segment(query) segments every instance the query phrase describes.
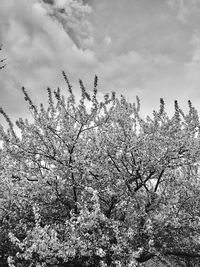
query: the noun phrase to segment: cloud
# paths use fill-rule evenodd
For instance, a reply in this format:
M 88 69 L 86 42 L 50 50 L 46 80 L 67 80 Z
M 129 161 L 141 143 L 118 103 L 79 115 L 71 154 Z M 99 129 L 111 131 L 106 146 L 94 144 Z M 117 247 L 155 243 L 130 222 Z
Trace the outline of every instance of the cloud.
M 92 47 L 94 42 L 92 32 L 92 27 L 90 23 L 87 19 L 87 16 L 93 11 L 89 5 L 85 4 L 81 1 L 73 0 L 43 0 L 44 6 L 51 17 L 56 19 L 63 27 L 66 32 L 77 46 L 78 47 L 84 49 Z
M 58 86 L 66 88 L 60 72 L 65 69 L 73 85 L 81 75 L 82 69 L 86 72 L 91 70 L 96 63 L 96 59 L 94 53 L 90 50 L 79 49 L 75 44 L 70 35 L 66 32 L 58 21 L 49 16 L 48 10 L 42 5 L 40 1 L 28 0 L 1 0 L 0 17 L 0 43 L 3 43 L 3 48 L 1 56 L 6 59 L 7 67 L 0 71 L 0 105 L 10 114 L 13 119 L 23 116 L 29 116 L 21 92 L 21 87 L 24 86 L 29 90 L 33 100 L 40 103 L 46 101 L 46 89 L 49 85 L 54 90 Z M 73 5 L 73 12 L 77 8 Z
M 20 90 L 23 85 L 29 90 L 32 97 L 37 103 L 46 101 L 46 91 L 47 85 L 53 89 L 66 87 L 61 76 L 61 71 L 65 70 L 73 86 L 76 95 L 80 94 L 77 79 L 82 78 L 85 84 L 89 89 L 93 89 L 93 78 L 96 73 L 99 77 L 99 89 L 101 94 L 114 90 L 119 94 L 123 93 L 130 101 L 134 101 L 136 93 L 142 97 L 145 109 L 151 112 L 154 108 L 155 103 L 159 103 L 159 98 L 163 97 L 169 101 L 178 98 L 185 101 L 190 98 L 190 94 L 195 95 L 199 81 L 199 30 L 193 32 L 193 28 L 199 28 L 199 22 L 191 22 L 186 15 L 187 24 L 177 19 L 178 1 L 173 10 L 166 6 L 166 2 L 158 0 L 146 1 L 128 1 L 126 6 L 119 0 L 85 0 L 81 1 L 31 0 L 1 0 L 0 17 L 0 40 L 3 44 L 2 58 L 7 58 L 7 67 L 0 72 L 0 105 L 6 109 L 13 118 L 27 116 L 27 109 L 23 106 L 24 102 Z
M 104 39 L 104 43 L 107 47 L 108 46 L 111 44 L 112 40 L 112 38 L 111 37 L 107 35 Z
M 199 102 L 200 94 L 199 90 L 200 78 L 199 74 L 200 72 L 200 30 L 195 30 L 192 36 L 190 44 L 191 44 L 190 55 L 190 60 L 184 64 L 185 75 L 185 79 L 187 82 L 188 86 L 188 90 L 190 94 L 194 99 L 196 105 L 199 106 Z
M 200 63 L 200 31 L 195 30 L 193 34 L 191 40 L 191 47 L 192 45 L 191 54 L 191 63 Z
M 200 6 L 200 1 L 198 0 L 168 0 L 168 4 L 172 9 L 176 10 L 177 14 L 176 15 L 178 20 L 185 24 L 186 23 L 188 23 L 190 19 L 194 16 L 196 17 L 197 15 L 199 18 Z
M 55 1 L 56 0 L 43 0 L 43 2 L 48 4 L 53 5 Z

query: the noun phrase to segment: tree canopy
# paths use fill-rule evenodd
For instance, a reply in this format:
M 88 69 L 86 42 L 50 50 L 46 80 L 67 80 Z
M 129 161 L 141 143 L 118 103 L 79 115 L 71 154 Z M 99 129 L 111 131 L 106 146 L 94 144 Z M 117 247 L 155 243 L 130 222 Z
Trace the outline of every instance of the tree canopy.
M 140 115 L 140 99 L 136 97 L 136 103 L 129 103 L 124 96 L 117 97 L 115 93 L 107 94 L 100 100 L 97 88 L 98 78 L 94 78 L 94 87 L 92 93 L 87 91 L 81 79 L 79 82 L 82 94 L 78 102 L 67 77 L 63 71 L 69 97 L 64 97 L 59 89 L 53 92 L 47 88 L 48 106 L 42 104 L 38 107 L 32 101 L 25 88 L 21 88 L 32 116 L 32 121 L 21 118 L 15 123 L 22 135 L 17 135 L 12 121 L 1 107 L 0 112 L 8 123 L 8 131 L 0 127 L 0 135 L 2 140 L 0 171 L 1 175 L 0 194 L 1 207 L 0 214 L 0 262 L 11 267 L 32 266 L 100 266 L 109 267 L 130 266 L 185 266 L 193 266 L 200 263 L 200 216 L 199 212 L 200 192 L 199 169 L 200 146 L 199 141 L 199 118 L 196 110 L 188 100 L 188 114 L 183 113 L 176 100 L 174 104 L 174 115 L 170 117 L 166 113 L 164 100 L 160 99 L 160 108 L 145 119 Z

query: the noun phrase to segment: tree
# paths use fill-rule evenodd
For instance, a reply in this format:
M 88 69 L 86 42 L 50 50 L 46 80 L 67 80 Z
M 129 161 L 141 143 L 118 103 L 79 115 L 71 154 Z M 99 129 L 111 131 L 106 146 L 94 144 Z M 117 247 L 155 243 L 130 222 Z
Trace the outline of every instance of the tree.
M 4 65 L 5 59 L 1 59 L 0 61 L 1 65 L 0 66 L 0 70 L 4 68 L 6 65 L 5 63 Z M 2 50 L 2 46 L 0 46 L 0 52 Z
M 192 266 L 200 263 L 199 242 L 199 218 L 200 185 L 198 177 L 199 153 L 199 118 L 196 110 L 189 101 L 189 112 L 185 115 L 175 100 L 175 114 L 170 118 L 165 111 L 163 98 L 161 99 L 159 111 L 154 111 L 152 118 L 148 117 L 144 120 L 140 115 L 140 101 L 138 97 L 136 103 L 130 103 L 122 96 L 118 99 L 113 91 L 112 95 L 106 94 L 103 101 L 98 100 L 97 77 L 95 77 L 93 95 L 89 95 L 80 79 L 82 98 L 77 103 L 70 84 L 64 72 L 62 72 L 68 88 L 68 97 L 66 101 L 59 89 L 53 92 L 48 87 L 48 108 L 41 105 L 39 109 L 32 101 L 26 90 L 21 88 L 33 117 L 33 123 L 20 118 L 16 123 L 21 132 L 20 138 L 16 135 L 13 124 L 2 108 L 0 111 L 7 121 L 9 128 L 7 132 L 1 127 L 1 137 L 3 142 L 1 162 L 1 200 L 3 204 L 2 215 L 2 230 L 5 234 L 4 241 L 10 244 L 2 254 L 2 258 L 8 258 L 9 266 L 142 266 L 155 259 L 166 264 L 164 266 Z

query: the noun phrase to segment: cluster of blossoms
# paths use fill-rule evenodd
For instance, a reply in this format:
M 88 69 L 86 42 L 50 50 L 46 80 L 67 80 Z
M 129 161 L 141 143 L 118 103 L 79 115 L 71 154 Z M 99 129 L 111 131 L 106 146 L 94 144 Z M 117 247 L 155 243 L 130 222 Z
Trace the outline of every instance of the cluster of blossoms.
M 132 247 L 129 245 L 133 236 L 133 230 L 130 226 L 129 229 L 124 229 L 124 226 L 118 222 L 107 218 L 105 216 L 101 211 L 97 190 L 93 190 L 92 188 L 86 188 L 92 195 L 91 200 L 93 204 L 89 211 L 86 202 L 80 209 L 80 213 L 77 215 L 72 213 L 70 220 L 67 220 L 62 230 L 57 227 L 48 225 L 41 227 L 41 220 L 38 207 L 34 207 L 35 224 L 34 228 L 27 232 L 26 238 L 21 242 L 12 234 L 9 235 L 11 240 L 20 250 L 16 255 L 16 262 L 23 260 L 28 263 L 35 264 L 39 267 L 55 266 L 59 266 L 59 262 L 68 263 L 75 261 L 80 261 L 87 266 L 91 265 L 95 266 L 95 264 L 106 267 L 111 265 L 111 263 L 115 263 L 115 265 L 123 267 L 128 266 L 133 267 L 138 265 L 135 258 L 139 257 L 140 251 L 133 252 Z M 15 266 L 15 262 L 13 258 L 9 256 L 9 267 Z

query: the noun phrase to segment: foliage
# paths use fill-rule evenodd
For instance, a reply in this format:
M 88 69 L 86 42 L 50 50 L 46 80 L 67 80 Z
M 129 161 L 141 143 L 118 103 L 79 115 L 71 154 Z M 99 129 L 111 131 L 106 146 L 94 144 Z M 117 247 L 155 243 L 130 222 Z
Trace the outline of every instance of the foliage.
M 71 85 L 63 71 L 64 78 L 68 87 L 68 99 L 61 95 L 60 89 L 53 92 L 48 87 L 48 108 L 42 105 L 38 108 L 32 101 L 24 87 L 22 90 L 33 118 L 32 122 L 21 118 L 15 123 L 22 133 L 20 137 L 16 135 L 13 124 L 2 108 L 0 111 L 7 121 L 9 126 L 7 131 L 1 127 L 1 137 L 3 144 L 1 151 L 1 185 L 0 189 L 1 213 L 1 238 L 0 251 L 3 263 L 8 260 L 10 266 L 139 266 L 143 266 L 153 259 L 163 262 L 167 266 L 192 266 L 199 263 L 200 216 L 198 207 L 200 199 L 199 166 L 199 116 L 189 100 L 189 112 L 185 115 L 175 100 L 175 114 L 170 118 L 165 111 L 163 98 L 158 111 L 154 111 L 152 118 L 148 117 L 144 120 L 140 115 L 140 99 L 136 98 L 136 103 L 130 103 L 122 96 L 118 99 L 114 93 L 105 95 L 103 101 L 99 100 L 97 88 L 97 77 L 95 77 L 93 93 L 89 95 L 80 79 L 80 84 L 82 95 L 80 100 L 77 104 Z
M 0 59 L 0 70 L 4 68 L 6 65 L 5 63 L 4 65 L 5 59 Z M 2 50 L 2 46 L 0 46 L 0 52 Z

